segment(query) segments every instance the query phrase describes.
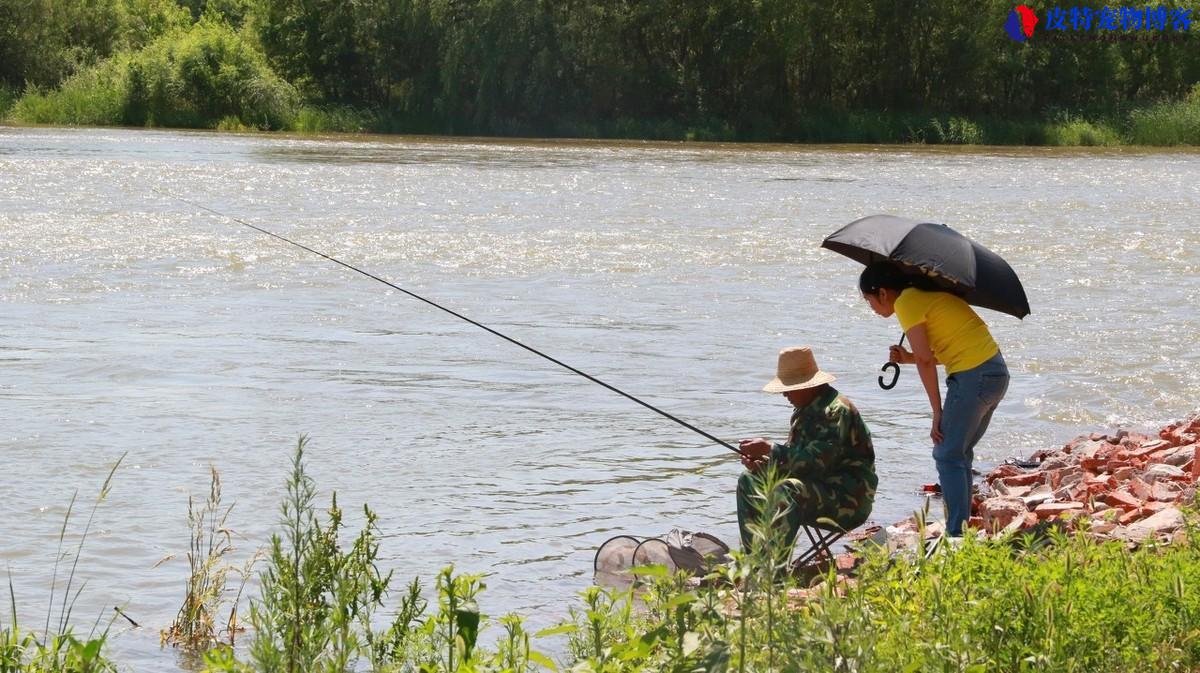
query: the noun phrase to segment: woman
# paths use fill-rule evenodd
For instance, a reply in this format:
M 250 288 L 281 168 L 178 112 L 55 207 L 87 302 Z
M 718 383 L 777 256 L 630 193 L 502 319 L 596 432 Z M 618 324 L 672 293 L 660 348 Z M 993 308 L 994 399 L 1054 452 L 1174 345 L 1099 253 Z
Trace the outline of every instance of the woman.
M 964 300 L 948 292 L 914 288 L 914 278 L 905 275 L 895 266 L 886 262 L 869 265 L 860 276 L 860 290 L 874 311 L 884 318 L 896 315 L 912 347 L 912 352 L 896 345 L 891 347 L 890 361 L 902 364 L 916 364 L 932 410 L 933 454 L 947 511 L 946 535 L 960 537 L 970 513 L 973 479 L 972 475 L 973 449 L 986 431 L 994 411 L 1008 390 L 1009 374 L 1004 360 L 986 325 Z M 946 401 L 942 402 L 936 369 L 939 364 L 946 368 Z

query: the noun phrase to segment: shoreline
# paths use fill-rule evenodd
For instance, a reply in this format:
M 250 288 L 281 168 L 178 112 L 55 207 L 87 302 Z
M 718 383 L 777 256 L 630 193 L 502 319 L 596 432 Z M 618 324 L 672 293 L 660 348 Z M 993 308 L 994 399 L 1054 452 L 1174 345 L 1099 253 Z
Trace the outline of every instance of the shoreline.
M 1061 447 L 1035 450 L 1026 460 L 1010 459 L 983 474 L 977 484 L 968 526 L 973 535 L 984 539 L 1039 532 L 1054 526 L 1066 532 L 1082 532 L 1098 542 L 1121 541 L 1132 549 L 1145 544 L 1174 542 L 1185 531 L 1184 509 L 1195 504 L 1200 481 L 1200 412 L 1168 425 L 1151 434 L 1123 429 L 1079 435 Z M 849 532 L 845 538 L 847 548 L 834 559 L 840 573 L 852 571 L 862 560 L 853 547 L 871 541 L 894 552 L 933 544 L 942 538 L 942 522 L 919 522 L 915 516 L 889 525 L 877 524 Z M 925 496 L 926 508 L 934 498 Z

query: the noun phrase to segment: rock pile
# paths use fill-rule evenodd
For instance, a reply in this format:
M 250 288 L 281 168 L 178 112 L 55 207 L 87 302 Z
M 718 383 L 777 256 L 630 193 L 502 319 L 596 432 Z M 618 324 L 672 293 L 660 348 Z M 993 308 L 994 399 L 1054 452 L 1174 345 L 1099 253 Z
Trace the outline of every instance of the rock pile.
M 971 525 L 991 534 L 1026 529 L 1046 520 L 1061 520 L 1070 528 L 1086 522 L 1085 530 L 1097 538 L 1122 540 L 1133 543 L 1169 539 L 1184 527 L 1181 507 L 1194 501 L 1200 472 L 1200 414 L 1188 420 L 1162 428 L 1157 437 L 1122 430 L 1110 435 L 1095 433 L 1074 439 L 1059 450 L 1038 451 L 1027 461 L 1001 465 L 984 476 L 984 486 L 975 500 Z

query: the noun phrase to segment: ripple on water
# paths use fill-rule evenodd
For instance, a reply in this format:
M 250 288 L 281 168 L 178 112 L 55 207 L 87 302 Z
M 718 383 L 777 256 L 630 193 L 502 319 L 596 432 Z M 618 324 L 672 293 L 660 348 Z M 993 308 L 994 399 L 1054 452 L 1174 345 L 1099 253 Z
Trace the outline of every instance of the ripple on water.
M 92 616 L 119 604 L 146 627 L 115 639 L 118 657 L 136 670 L 186 666 L 158 647 L 155 631 L 172 621 L 183 584 L 187 494 L 206 494 L 210 464 L 220 470 L 242 561 L 269 539 L 296 435 L 310 434 L 308 464 L 326 499 L 333 490 L 351 518 L 364 501 L 379 513 L 386 568 L 427 578 L 451 560 L 466 571 L 493 572 L 483 606 L 491 615 L 520 610 L 541 627 L 561 617 L 575 592 L 588 583 L 594 546 L 619 531 L 649 536 L 677 524 L 736 539 L 731 488 L 740 467 L 728 452 L 632 403 L 390 289 L 153 191 L 176 194 L 321 249 L 504 331 L 728 440 L 784 433 L 788 409 L 757 390 L 772 374 L 780 346 L 809 343 L 874 429 L 881 480 L 874 519 L 895 521 L 920 506 L 917 487 L 935 479 L 929 455 L 927 406 L 912 370 L 891 393 L 878 390 L 874 380 L 899 329 L 871 315 L 854 288 L 856 265 L 817 246 L 826 233 L 867 213 L 888 212 L 947 222 L 1003 254 L 1022 274 L 1034 312 L 1024 321 L 986 314 L 1015 374 L 1010 392 L 977 454 L 983 464 L 1064 442 L 1077 433 L 1120 424 L 1153 427 L 1193 411 L 1200 389 L 1200 359 L 1192 345 L 1200 317 L 1200 230 L 1186 225 L 1196 212 L 1200 154 L 1143 152 L 456 141 L 401 138 L 323 139 L 110 130 L 0 129 L 0 300 L 4 300 L 0 392 L 5 404 L 2 559 L 11 568 L 19 605 L 41 610 L 63 515 L 75 489 L 88 508 L 113 461 L 128 451 L 79 567 L 89 581 L 78 611 Z

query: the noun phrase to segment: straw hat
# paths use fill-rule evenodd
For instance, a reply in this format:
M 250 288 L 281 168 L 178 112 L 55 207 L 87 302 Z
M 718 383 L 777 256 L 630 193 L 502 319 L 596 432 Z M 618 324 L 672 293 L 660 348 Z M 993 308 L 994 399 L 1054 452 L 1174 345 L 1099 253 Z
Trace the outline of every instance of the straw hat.
M 763 392 L 778 393 L 815 387 L 832 382 L 837 379 L 833 376 L 820 370 L 809 346 L 786 348 L 780 351 L 778 361 L 776 378 L 763 387 Z

